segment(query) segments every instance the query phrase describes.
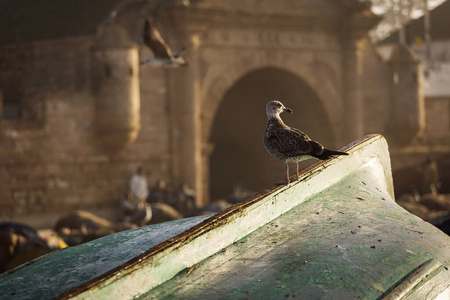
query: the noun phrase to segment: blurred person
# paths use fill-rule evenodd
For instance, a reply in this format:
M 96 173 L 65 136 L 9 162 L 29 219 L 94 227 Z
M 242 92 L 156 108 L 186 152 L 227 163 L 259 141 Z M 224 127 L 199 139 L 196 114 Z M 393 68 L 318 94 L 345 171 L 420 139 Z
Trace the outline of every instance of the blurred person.
M 121 219 L 136 224 L 140 226 L 147 223 L 151 218 L 151 208 L 147 204 L 147 199 L 149 195 L 149 190 L 148 186 L 147 179 L 144 174 L 144 171 L 142 167 L 138 167 L 135 174 L 132 175 L 129 182 L 129 187 L 128 198 L 121 200 Z
M 159 180 L 156 186 L 151 189 L 150 192 L 147 202 L 152 203 L 166 203 L 168 199 L 169 195 L 169 193 L 166 182 L 163 180 Z
M 431 193 L 435 195 L 437 194 L 437 191 L 439 187 L 440 183 L 439 173 L 437 164 L 433 158 L 432 157 L 428 157 L 423 174 L 422 182 L 421 187 L 421 193 L 424 194 Z
M 184 216 L 189 215 L 196 208 L 195 201 L 195 192 L 191 189 L 187 183 L 184 183 L 180 185 L 175 194 L 176 201 L 175 205 L 177 210 Z
M 135 174 L 134 173 L 129 182 L 129 199 L 136 201 L 140 203 L 146 201 L 149 194 L 147 179 L 144 174 L 143 168 L 142 167 L 138 167 Z

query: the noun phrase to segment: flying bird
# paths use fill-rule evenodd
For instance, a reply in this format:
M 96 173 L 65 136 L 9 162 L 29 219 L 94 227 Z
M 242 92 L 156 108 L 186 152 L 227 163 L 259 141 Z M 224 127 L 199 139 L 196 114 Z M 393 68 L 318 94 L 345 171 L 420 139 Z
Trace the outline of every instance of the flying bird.
M 150 20 L 146 19 L 144 27 L 144 43 L 150 48 L 154 55 L 154 58 L 150 58 L 140 62 L 141 65 L 150 64 L 154 66 L 174 67 L 187 66 L 187 62 L 184 56 L 185 49 L 183 48 L 177 53 L 173 54 L 170 48 L 161 36 L 159 32 Z
M 266 112 L 268 119 L 264 135 L 264 145 L 267 151 L 274 157 L 283 161 L 286 167 L 286 180 L 288 184 L 290 182 L 289 175 L 289 167 L 288 163 L 296 163 L 297 167 L 297 181 L 299 178 L 299 170 L 298 163 L 301 161 L 312 158 L 323 160 L 325 160 L 337 155 L 348 155 L 348 153 L 326 149 L 318 142 L 312 140 L 304 133 L 297 129 L 288 126 L 281 120 L 280 114 L 283 112 L 293 113 L 291 109 L 286 107 L 279 101 L 274 100 L 269 102 L 266 107 Z

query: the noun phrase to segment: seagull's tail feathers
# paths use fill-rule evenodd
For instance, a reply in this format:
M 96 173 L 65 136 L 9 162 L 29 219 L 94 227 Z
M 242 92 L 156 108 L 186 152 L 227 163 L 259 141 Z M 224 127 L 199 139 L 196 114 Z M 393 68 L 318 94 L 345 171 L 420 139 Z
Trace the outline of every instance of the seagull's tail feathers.
M 333 156 L 342 155 L 348 155 L 348 153 L 344 152 L 336 151 L 332 150 L 324 149 L 322 153 L 323 154 L 318 155 L 314 155 L 314 157 L 319 159 L 322 160 L 326 160 L 332 158 Z

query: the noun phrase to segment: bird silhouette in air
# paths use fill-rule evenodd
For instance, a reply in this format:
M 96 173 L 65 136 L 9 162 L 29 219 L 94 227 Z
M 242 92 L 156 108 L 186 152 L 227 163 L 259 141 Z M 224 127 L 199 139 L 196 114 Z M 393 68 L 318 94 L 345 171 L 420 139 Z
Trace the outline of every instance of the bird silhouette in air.
M 146 19 L 144 27 L 144 41 L 145 45 L 149 47 L 154 54 L 154 58 L 150 58 L 140 62 L 140 66 L 141 65 L 149 64 L 155 66 L 170 67 L 174 67 L 187 66 L 188 64 L 184 56 L 185 48 L 183 48 L 179 51 L 177 53 L 173 54 L 170 48 L 161 36 L 159 32 L 153 24 L 150 19 Z
M 348 155 L 348 153 L 325 149 L 319 142 L 311 140 L 306 134 L 297 129 L 288 126 L 281 120 L 280 114 L 283 112 L 293 113 L 291 109 L 286 107 L 279 101 L 274 100 L 269 102 L 266 107 L 266 111 L 268 119 L 264 135 L 264 145 L 267 151 L 274 157 L 283 161 L 286 167 L 286 180 L 288 184 L 290 182 L 289 175 L 289 163 L 296 163 L 297 167 L 297 181 L 299 178 L 299 162 L 307 159 L 314 158 L 322 160 L 326 160 L 338 155 Z

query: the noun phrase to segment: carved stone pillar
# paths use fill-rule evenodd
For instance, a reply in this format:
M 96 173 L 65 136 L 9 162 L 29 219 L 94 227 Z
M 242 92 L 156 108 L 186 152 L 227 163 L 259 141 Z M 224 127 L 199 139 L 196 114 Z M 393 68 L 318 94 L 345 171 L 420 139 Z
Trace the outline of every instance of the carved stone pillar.
M 214 144 L 204 142 L 203 144 L 202 151 L 202 160 L 203 174 L 202 172 L 203 180 L 203 191 L 204 203 L 208 203 L 211 201 L 210 188 L 210 158 L 214 150 L 215 146 Z
M 408 46 L 402 45 L 396 45 L 393 50 L 389 63 L 391 68 L 393 77 L 391 85 L 391 113 L 389 125 L 389 134 L 397 144 L 404 145 L 412 141 L 415 137 L 419 137 L 425 131 L 425 104 L 422 89 L 422 82 L 421 78 L 422 70 L 422 63 Z
M 358 45 L 358 39 L 354 36 L 350 35 L 344 37 L 343 44 L 343 94 L 344 106 L 342 120 L 343 120 L 342 135 L 344 144 L 351 142 L 362 137 L 364 133 L 363 106 L 360 88 L 361 66 L 361 54 Z
M 360 41 L 375 24 L 381 19 L 370 11 L 370 5 L 360 3 L 360 10 L 353 11 L 349 11 L 349 15 L 343 15 L 342 25 L 339 29 L 342 34 L 342 63 L 343 79 L 342 84 L 343 102 L 343 110 L 342 121 L 343 119 L 342 135 L 343 143 L 346 144 L 364 136 L 364 126 L 363 109 L 364 107 L 360 82 L 362 74 L 362 62 Z
M 94 49 L 94 54 L 96 65 L 97 82 L 96 85 L 96 133 L 104 148 L 107 152 L 112 153 L 116 152 L 135 140 L 140 130 L 140 101 L 139 78 L 139 60 L 137 46 L 130 39 L 126 31 L 119 25 L 114 24 L 105 27 L 103 33 L 96 42 Z
M 203 188 L 203 171 L 200 110 L 201 100 L 198 57 L 199 43 L 195 36 L 187 34 L 177 42 L 184 44 L 188 50 L 188 66 L 175 69 L 168 70 L 168 89 L 171 143 L 172 165 L 171 170 L 173 183 L 177 185 L 184 183 L 188 183 L 191 188 L 195 190 L 197 205 L 201 205 L 204 203 Z

